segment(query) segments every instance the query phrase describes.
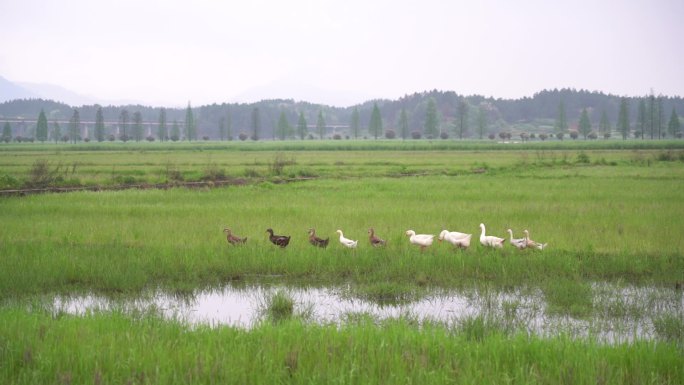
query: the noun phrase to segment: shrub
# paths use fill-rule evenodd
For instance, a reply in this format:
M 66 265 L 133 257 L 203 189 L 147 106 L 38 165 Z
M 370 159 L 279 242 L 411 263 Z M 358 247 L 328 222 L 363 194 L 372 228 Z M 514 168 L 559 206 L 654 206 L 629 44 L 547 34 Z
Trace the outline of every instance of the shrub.
M 488 137 L 490 140 L 494 140 L 496 137 L 497 136 L 493 133 L 490 133 L 488 136 Z
M 441 132 L 439 136 L 440 136 L 440 138 L 444 140 L 447 139 L 448 139 L 449 136 L 447 132 Z
M 570 130 L 569 133 L 569 137 L 570 135 L 571 139 L 575 140 L 577 139 L 579 135 L 578 131 L 574 130 Z
M 558 139 L 562 141 L 564 137 L 564 133 L 560 132 L 556 134 L 556 136 Z
M 419 131 L 412 131 L 411 133 L 411 137 L 414 139 L 421 139 L 422 135 Z
M 598 138 L 598 135 L 594 132 L 592 132 L 588 134 L 588 138 L 592 140 L 594 140 Z
M 333 140 L 341 140 L 342 138 L 340 134 L 334 134 L 333 136 Z
M 152 142 L 156 140 L 155 139 L 154 137 L 150 135 L 151 136 L 147 136 L 146 139 L 148 142 Z
M 59 165 L 54 170 L 50 170 L 50 164 L 47 160 L 43 159 L 36 159 L 29 171 L 28 179 L 25 183 L 26 187 L 37 188 L 43 188 L 48 186 L 54 182 L 59 171 Z
M 604 139 L 609 139 L 611 136 L 610 132 L 607 132 L 603 134 Z
M 396 136 L 396 132 L 392 129 L 387 129 L 385 132 L 385 137 L 388 139 L 394 139 Z
M 545 141 L 548 137 L 549 136 L 545 133 L 541 133 L 540 135 L 539 133 L 539 139 L 543 141 Z
M 247 133 L 241 132 L 238 137 L 241 141 L 245 141 L 248 137 Z

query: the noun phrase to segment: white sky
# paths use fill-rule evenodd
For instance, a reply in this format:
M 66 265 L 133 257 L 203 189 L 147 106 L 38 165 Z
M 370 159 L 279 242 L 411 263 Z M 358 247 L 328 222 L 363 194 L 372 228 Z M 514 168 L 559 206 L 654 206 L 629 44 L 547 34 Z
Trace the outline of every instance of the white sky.
M 360 103 L 370 98 L 391 98 L 432 89 L 507 98 L 525 97 L 543 89 L 571 87 L 635 96 L 653 92 L 671 96 L 684 94 L 684 0 L 483 0 L 415 0 L 242 0 L 238 1 L 138 0 L 0 0 L 0 75 L 14 82 L 50 83 L 103 99 L 130 99 L 156 105 L 178 106 L 228 102 L 250 102 L 260 98 L 286 97 L 341 106 Z

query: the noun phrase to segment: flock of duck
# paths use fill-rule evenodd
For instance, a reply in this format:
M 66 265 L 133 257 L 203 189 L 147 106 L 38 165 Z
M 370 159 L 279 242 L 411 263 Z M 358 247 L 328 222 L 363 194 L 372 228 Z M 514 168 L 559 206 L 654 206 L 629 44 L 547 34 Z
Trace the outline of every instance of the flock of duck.
M 466 249 L 470 246 L 472 234 L 463 233 L 454 231 L 442 230 L 438 237 L 438 242 L 446 241 L 460 249 Z M 541 250 L 545 249 L 548 244 L 531 240 L 527 229 L 523 230 L 524 238 L 514 238 L 513 233 L 511 229 L 507 229 L 510 239 L 510 245 L 520 250 L 530 248 Z M 420 247 L 421 251 L 432 245 L 435 235 L 433 234 L 416 234 L 414 230 L 406 230 L 405 235 L 409 237 L 409 243 Z M 479 226 L 481 230 L 480 241 L 481 246 L 496 248 L 502 248 L 507 239 L 486 234 L 485 226 L 482 222 Z M 279 247 L 284 248 L 288 246 L 290 242 L 291 236 L 280 235 L 276 235 L 270 227 L 266 231 L 269 235 L 270 242 Z M 324 248 L 328 246 L 330 238 L 323 239 L 316 235 L 315 228 L 308 229 L 309 243 L 314 246 Z M 237 245 L 246 243 L 248 237 L 240 237 L 233 234 L 231 228 L 224 228 L 227 240 L 230 244 Z M 386 245 L 386 241 L 376 236 L 374 228 L 368 229 L 368 237 L 370 245 L 374 247 L 381 247 Z M 346 238 L 341 230 L 337 230 L 340 244 L 348 248 L 355 249 L 358 245 L 358 240 L 354 240 Z

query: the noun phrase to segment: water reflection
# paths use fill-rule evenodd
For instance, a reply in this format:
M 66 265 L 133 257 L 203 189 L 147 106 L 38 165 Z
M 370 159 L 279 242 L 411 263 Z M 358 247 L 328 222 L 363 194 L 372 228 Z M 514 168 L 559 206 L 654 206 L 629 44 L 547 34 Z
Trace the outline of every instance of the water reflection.
M 294 300 L 296 310 L 309 314 L 312 322 L 340 324 L 358 315 L 368 316 L 379 321 L 403 317 L 408 317 L 419 322 L 438 322 L 449 327 L 458 327 L 465 321 L 480 317 L 492 320 L 505 331 L 517 331 L 546 336 L 565 334 L 575 337 L 593 336 L 603 341 L 618 342 L 656 338 L 652 321 L 664 316 L 684 317 L 684 300 L 681 292 L 673 289 L 649 287 L 617 287 L 603 282 L 592 285 L 594 297 L 592 306 L 594 310 L 591 317 L 580 319 L 565 315 L 547 314 L 543 291 L 536 288 L 517 288 L 504 291 L 478 288 L 467 290 L 433 291 L 416 301 L 397 304 L 380 304 L 354 296 L 349 287 L 297 288 L 282 286 L 249 286 L 237 287 L 227 286 L 219 290 L 203 291 L 188 295 L 181 295 L 157 292 L 137 298 L 115 299 L 92 295 L 80 296 L 57 296 L 52 303 L 53 311 L 80 314 L 95 311 L 156 311 L 165 317 L 178 319 L 191 324 L 225 325 L 244 328 L 251 328 L 262 319 L 264 299 L 278 290 L 285 290 Z

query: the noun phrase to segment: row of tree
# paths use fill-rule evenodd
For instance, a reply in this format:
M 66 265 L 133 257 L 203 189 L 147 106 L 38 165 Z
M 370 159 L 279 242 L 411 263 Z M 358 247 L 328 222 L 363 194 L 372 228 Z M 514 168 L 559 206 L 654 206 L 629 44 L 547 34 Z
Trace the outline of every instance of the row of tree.
M 0 117 L 6 118 L 2 140 L 9 140 L 17 136 L 34 137 L 38 140 L 98 140 L 192 140 L 205 139 L 271 139 L 348 137 L 352 138 L 367 137 L 434 138 L 452 135 L 457 138 L 475 137 L 484 138 L 493 133 L 513 131 L 524 132 L 564 132 L 577 131 L 586 138 L 593 133 L 604 136 L 614 130 L 626 137 L 631 132 L 638 132 L 641 138 L 673 137 L 681 134 L 681 125 L 676 110 L 684 107 L 682 99 L 651 95 L 639 98 L 616 97 L 604 94 L 570 90 L 542 91 L 533 97 L 511 101 L 473 96 L 460 96 L 452 92 L 434 91 L 406 96 L 396 101 L 378 100 L 347 108 L 337 108 L 287 100 L 273 100 L 250 104 L 221 104 L 192 108 L 190 104 L 184 109 L 137 106 L 85 106 L 75 109 L 59 103 L 41 100 L 19 100 L 0 104 Z M 557 101 L 552 115 L 548 115 L 548 105 L 553 100 Z M 666 111 L 670 111 L 669 121 L 665 124 Z M 52 130 L 48 130 L 48 120 L 52 121 Z M 616 124 L 611 124 L 610 116 L 615 117 Z M 64 133 L 61 125 L 67 125 Z M 81 116 L 90 117 L 82 121 Z

